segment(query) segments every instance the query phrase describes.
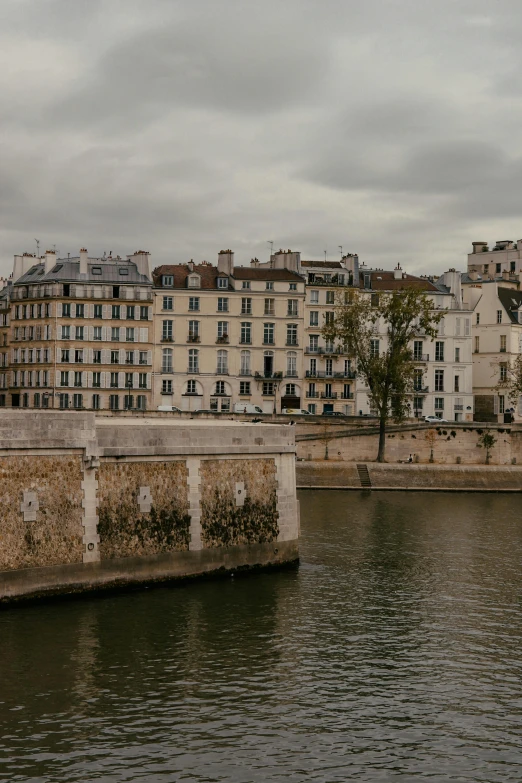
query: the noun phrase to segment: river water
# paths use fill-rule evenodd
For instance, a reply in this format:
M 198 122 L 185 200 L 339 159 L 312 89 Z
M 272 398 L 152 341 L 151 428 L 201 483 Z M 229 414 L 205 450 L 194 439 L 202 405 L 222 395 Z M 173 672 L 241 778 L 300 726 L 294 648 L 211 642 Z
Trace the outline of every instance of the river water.
M 519 497 L 511 495 L 335 492 L 301 492 L 302 558 L 301 568 L 74 601 L 19 607 L 0 612 L 0 783 L 140 782 L 223 781 L 251 783 L 279 781 L 520 781 L 522 777 L 522 520 Z

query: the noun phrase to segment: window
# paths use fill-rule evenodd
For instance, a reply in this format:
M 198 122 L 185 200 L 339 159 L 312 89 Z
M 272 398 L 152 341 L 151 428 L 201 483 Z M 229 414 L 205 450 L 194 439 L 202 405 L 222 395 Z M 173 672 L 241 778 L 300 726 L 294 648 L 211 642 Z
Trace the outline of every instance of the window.
M 292 317 L 297 317 L 298 315 L 298 300 L 292 299 L 290 299 L 286 301 L 288 306 L 287 311 L 287 316 Z
M 189 352 L 188 373 L 199 373 L 199 353 L 197 349 L 190 349 Z
M 113 388 L 118 388 L 118 372 L 111 372 L 110 375 L 110 387 Z
M 119 364 L 119 350 L 112 350 L 111 353 L 111 364 Z
M 287 345 L 298 346 L 298 328 L 297 324 L 287 324 L 287 339 L 286 341 Z
M 456 375 L 454 377 L 454 392 L 459 392 L 460 390 L 460 376 Z
M 264 323 L 264 335 L 263 344 L 269 344 L 274 345 L 274 323 Z
M 75 329 L 75 336 L 76 340 L 83 340 L 84 338 L 84 326 L 76 326 Z
M 502 352 L 506 352 L 506 337 L 505 335 L 501 335 L 500 338 L 500 351 Z
M 225 350 L 218 350 L 217 355 L 217 374 L 228 374 L 228 352 Z
M 476 315 L 476 325 L 479 325 L 480 323 L 480 313 L 477 312 Z
M 224 297 L 218 297 L 218 306 L 217 308 L 218 312 L 228 312 L 228 298 Z
M 120 328 L 118 327 L 112 327 L 111 330 L 111 341 L 119 341 L 120 339 Z
M 240 356 L 240 375 L 247 376 L 251 374 L 251 370 L 250 357 L 251 359 L 250 351 L 246 350 L 242 350 Z
M 125 375 L 125 388 L 133 388 L 133 373 L 131 372 L 126 372 Z
M 135 329 L 132 327 L 127 327 L 126 330 L 126 342 L 134 342 L 135 340 Z
M 439 411 L 440 412 L 444 410 L 444 398 L 435 398 L 435 412 Z
M 70 338 L 70 326 L 66 325 L 68 326 L 62 326 L 61 329 L 61 339 L 64 339 L 69 340 Z
M 110 410 L 118 410 L 119 408 L 119 396 L 117 395 L 111 394 L 109 397 L 109 406 Z
M 326 291 L 326 304 L 334 304 L 334 291 Z
M 416 416 L 421 416 L 423 411 L 423 405 L 424 399 L 425 398 L 421 397 L 414 396 L 413 400 L 414 414 Z
M 84 353 L 83 349 L 79 349 L 75 350 L 75 362 L 78 363 L 83 363 L 84 359 Z
M 353 394 L 351 391 L 351 385 L 349 384 L 343 384 L 343 398 L 345 399 L 349 399 L 353 398 Z
M 161 393 L 171 395 L 173 391 L 172 380 L 163 380 L 162 383 L 162 388 Z
M 295 396 L 296 394 L 296 385 L 293 383 L 288 383 L 290 384 L 286 384 L 285 391 L 285 395 L 288 396 Z
M 217 328 L 217 337 L 218 341 L 224 342 L 228 342 L 229 327 L 228 322 L 223 321 L 219 321 Z
M 511 263 L 510 261 L 510 272 L 512 272 L 512 273 L 516 271 L 516 262 L 512 261 Z
M 101 388 L 101 372 L 97 371 L 93 372 L 93 376 L 92 383 L 93 388 Z
M 189 325 L 188 342 L 199 342 L 199 321 L 193 320 L 189 320 Z
M 287 353 L 287 368 L 286 375 L 289 377 L 297 377 L 297 353 L 292 351 Z
M 112 319 L 120 319 L 121 311 L 120 305 L 112 305 Z
M 435 391 L 441 392 L 444 391 L 444 370 L 436 370 L 435 373 Z
M 319 347 L 318 344 L 319 335 L 309 335 L 309 351 L 312 352 L 317 352 Z
M 319 325 L 319 312 L 317 311 L 310 311 L 310 320 L 309 325 L 313 327 Z
M 310 303 L 313 304 L 318 304 L 319 302 L 319 291 L 317 290 L 311 290 L 310 293 Z
M 240 395 L 244 395 L 246 396 L 251 394 L 251 385 L 250 381 L 240 381 L 240 386 L 239 393 Z
M 502 312 L 503 311 L 499 310 L 497 312 L 497 323 L 502 323 Z
M 64 363 L 68 363 L 70 360 L 70 353 L 69 349 L 62 349 L 61 354 L 61 362 Z M 17 357 L 15 354 L 15 361 L 17 361 Z
M 146 389 L 147 387 L 147 373 L 139 373 L 138 378 L 138 385 L 140 389 Z
M 379 340 L 377 339 L 374 339 L 370 340 L 370 355 L 372 358 L 380 356 L 379 355 Z
M 144 365 L 148 364 L 148 358 L 147 351 L 140 351 L 139 354 L 139 363 L 140 365 Z
M 251 322 L 241 322 L 241 329 L 240 344 L 251 344 L 252 340 L 251 339 Z
M 138 395 L 136 399 L 137 407 L 138 410 L 145 410 L 146 408 L 146 397 L 143 395 Z
M 116 286 L 112 286 L 112 294 L 113 298 L 119 298 L 120 294 L 120 286 L 118 285 L 114 285 Z
M 173 320 L 164 320 L 162 323 L 162 340 L 165 341 L 172 342 L 173 338 Z
M 444 361 L 444 342 L 438 340 L 435 344 L 435 361 Z
M 33 401 L 34 407 L 40 407 L 40 395 L 39 393 L 35 393 L 34 398 L 34 403 Z
M 273 316 L 275 315 L 275 299 L 271 298 L 265 298 L 264 303 L 264 315 Z
M 197 273 L 188 277 L 188 287 L 191 288 L 199 288 L 200 286 L 200 277 Z
M 460 361 L 460 347 L 456 347 L 455 350 L 455 363 L 459 363 Z
M 99 350 L 94 350 L 93 353 L 93 363 L 96 363 L 101 364 L 101 351 Z
M 500 263 L 496 263 L 495 267 L 496 271 L 496 273 L 501 273 L 501 265 Z
M 225 385 L 224 381 L 218 381 L 216 382 L 215 393 L 217 395 L 224 395 L 226 392 Z
M 163 299 L 163 304 L 162 309 L 165 310 L 172 311 L 173 309 L 173 297 L 168 296 L 164 296 Z
M 197 394 L 197 388 L 196 381 L 194 380 L 191 380 L 187 381 L 187 389 L 186 394 L 193 394 L 193 395 Z
M 242 286 L 243 289 L 250 289 L 250 281 L 243 281 Z
M 82 303 L 78 303 L 76 306 L 76 317 L 79 318 L 84 318 L 85 316 L 85 305 Z
M 265 396 L 274 396 L 274 388 L 275 384 L 272 382 L 263 382 L 262 387 L 262 395 Z
M 420 361 L 422 360 L 423 352 L 423 341 L 414 341 L 413 357 L 415 361 Z
M 296 291 L 297 289 L 297 284 L 295 283 L 290 283 L 289 286 L 289 290 L 292 291 Z
M 502 415 L 505 411 L 505 399 L 504 395 L 499 395 L 498 400 L 498 412 Z
M 266 281 L 266 287 L 265 285 L 266 290 L 274 290 L 274 285 L 273 281 Z
M 327 311 L 325 314 L 325 323 L 328 324 L 333 324 L 334 320 L 334 312 L 332 311 Z
M 307 406 L 308 412 L 313 415 L 317 414 L 316 413 L 316 404 L 314 403 L 309 403 Z
M 474 352 L 477 353 L 479 352 L 479 338 L 477 335 L 475 338 L 475 343 Z
M 149 320 L 149 307 L 147 306 L 140 306 L 140 320 Z
M 174 283 L 174 279 L 172 275 L 166 275 L 162 276 L 162 286 L 165 287 L 173 287 Z
M 93 394 L 92 397 L 92 409 L 95 410 L 99 410 L 100 408 L 100 395 L 98 394 Z
M 130 350 L 131 351 L 126 351 L 126 355 L 125 362 L 126 364 L 130 365 L 134 364 L 134 351 Z
M 189 297 L 189 311 L 199 311 L 200 307 L 200 298 L 198 297 Z
M 69 385 L 69 372 L 67 371 L 61 371 L 60 376 L 60 386 L 63 387 L 68 387 Z
M 243 297 L 241 301 L 241 314 L 252 314 L 252 299 Z
M 500 363 L 499 367 L 500 379 L 501 382 L 505 382 L 507 379 L 507 364 L 505 363 Z
M 228 289 L 228 278 L 218 277 L 217 281 L 219 290 L 220 289 Z
M 60 409 L 65 409 L 69 408 L 69 395 L 65 393 L 61 393 L 59 396 L 59 405 Z
M 94 275 L 98 275 L 98 276 L 102 275 L 102 271 L 101 267 L 91 267 L 91 274 Z
M 135 306 L 133 305 L 128 305 L 127 308 L 126 312 L 126 316 L 127 320 L 135 320 Z
M 77 393 L 73 395 L 73 407 L 76 409 L 81 409 L 83 406 L 83 395 L 78 393 Z
M 172 349 L 168 348 L 164 348 L 162 351 L 162 373 L 171 373 L 173 370 L 173 353 Z
M 69 303 L 63 303 L 62 306 L 62 317 L 70 317 L 71 315 L 71 304 Z M 25 313 L 24 316 L 25 318 Z
M 95 304 L 94 307 L 94 318 L 98 318 L 101 319 L 102 317 L 103 310 L 102 309 L 102 305 L 100 304 Z
M 325 362 L 325 376 L 333 376 L 333 361 L 331 358 L 327 358 Z

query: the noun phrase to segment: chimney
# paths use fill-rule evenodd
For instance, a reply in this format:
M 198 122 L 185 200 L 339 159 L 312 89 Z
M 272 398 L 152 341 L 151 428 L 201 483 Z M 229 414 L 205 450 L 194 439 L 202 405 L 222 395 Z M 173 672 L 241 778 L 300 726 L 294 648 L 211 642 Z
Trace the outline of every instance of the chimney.
M 232 250 L 228 249 L 229 250 L 221 250 L 218 255 L 218 272 L 227 275 L 233 275 L 234 267 L 234 254 Z
M 80 251 L 80 259 L 79 270 L 80 276 L 84 275 L 87 276 L 88 270 L 88 253 L 87 249 L 83 248 Z
M 133 261 L 136 265 L 138 273 L 146 276 L 149 281 L 151 280 L 150 253 L 147 251 L 140 250 L 135 252 L 132 256 L 128 256 L 128 259 Z
M 453 267 L 443 274 L 443 284 L 449 289 L 450 293 L 454 296 L 457 303 L 457 307 L 461 307 L 462 303 L 462 298 L 461 275 L 459 271 L 456 271 Z
M 250 264 L 251 267 L 255 268 L 259 267 L 259 260 L 256 258 L 252 258 Z
M 488 250 L 488 246 L 487 242 L 481 242 L 483 241 L 479 242 L 472 242 L 473 252 L 472 250 L 473 254 L 475 254 L 480 253 Z
M 509 280 L 510 276 L 509 269 L 508 271 L 507 269 L 502 271 L 502 279 L 505 280 Z
M 475 281 L 478 279 L 478 273 L 476 269 L 471 269 L 468 274 L 470 280 Z
M 48 274 L 52 270 L 56 263 L 56 255 L 55 251 L 46 250 L 44 262 L 45 274 Z
M 23 259 L 22 255 L 15 255 L 14 258 L 13 272 L 12 279 L 13 283 L 17 281 L 23 274 Z
M 399 262 L 394 270 L 394 279 L 397 280 L 403 279 L 403 272 Z

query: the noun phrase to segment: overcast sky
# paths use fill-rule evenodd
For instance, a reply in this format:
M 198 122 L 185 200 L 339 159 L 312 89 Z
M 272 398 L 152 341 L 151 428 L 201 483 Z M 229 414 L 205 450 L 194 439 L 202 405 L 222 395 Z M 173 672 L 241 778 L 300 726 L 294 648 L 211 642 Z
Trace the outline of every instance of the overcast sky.
M 399 260 L 409 272 L 439 272 L 451 266 L 463 268 L 472 241 L 522 238 L 522 3 L 518 0 L 262 0 L 0 0 L 0 273 L 11 271 L 13 253 L 42 249 L 55 245 L 62 256 L 86 246 L 91 255 L 149 249 L 154 264 L 217 259 L 219 249 L 232 247 L 238 264 L 269 257 L 268 243 L 301 251 L 304 258 L 339 258 L 339 245 L 368 263 L 389 268 Z

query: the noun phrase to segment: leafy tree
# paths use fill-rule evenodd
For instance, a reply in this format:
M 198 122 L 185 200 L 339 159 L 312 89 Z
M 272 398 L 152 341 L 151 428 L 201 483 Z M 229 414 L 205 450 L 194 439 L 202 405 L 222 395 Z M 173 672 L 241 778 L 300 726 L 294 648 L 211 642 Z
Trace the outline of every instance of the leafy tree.
M 479 437 L 478 443 L 479 447 L 482 447 L 486 449 L 486 465 L 488 465 L 490 461 L 490 450 L 493 448 L 497 441 L 493 434 L 487 430 Z
M 327 342 L 342 344 L 342 350 L 355 358 L 357 374 L 367 386 L 370 405 L 376 410 L 379 418 L 379 444 L 377 461 L 384 462 L 386 426 L 390 418 L 399 423 L 409 413 L 409 400 L 414 388 L 414 375 L 419 363 L 414 361 L 411 343 L 416 336 L 421 335 L 433 339 L 437 334 L 437 326 L 444 313 L 433 311 L 433 304 L 423 291 L 411 288 L 405 288 L 393 292 L 370 296 L 357 290 L 338 296 L 332 320 L 323 325 L 322 334 Z M 377 340 L 385 343 L 383 352 Z
M 496 366 L 495 371 L 501 377 L 496 387 L 497 391 L 502 392 L 506 394 L 513 407 L 517 407 L 520 396 L 522 396 L 522 355 L 517 355 L 512 362 L 501 362 Z

